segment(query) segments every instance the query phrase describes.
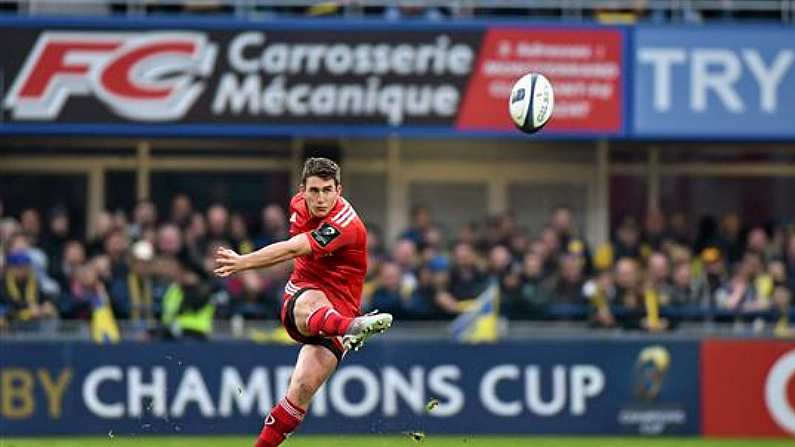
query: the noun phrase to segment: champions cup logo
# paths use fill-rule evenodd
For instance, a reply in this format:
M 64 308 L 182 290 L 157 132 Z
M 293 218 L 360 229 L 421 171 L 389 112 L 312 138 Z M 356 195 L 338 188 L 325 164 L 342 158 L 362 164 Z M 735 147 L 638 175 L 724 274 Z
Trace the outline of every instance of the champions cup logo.
M 670 354 L 663 346 L 649 346 L 641 351 L 638 357 L 635 368 L 635 375 L 634 392 L 635 396 L 644 401 L 652 401 L 656 400 L 662 388 L 663 381 L 671 363 Z
M 668 349 L 661 345 L 652 345 L 642 349 L 638 355 L 634 366 L 633 393 L 638 401 L 622 406 L 618 415 L 618 421 L 621 426 L 635 426 L 640 434 L 656 435 L 673 430 L 687 423 L 687 413 L 685 408 L 680 402 L 668 401 L 659 402 L 666 375 L 672 364 L 672 358 Z
M 794 395 L 790 392 L 792 381 L 795 380 L 795 350 L 791 350 L 776 361 L 769 373 L 765 385 L 765 402 L 772 418 L 782 429 L 792 434 L 795 434 L 795 408 L 791 399 Z
M 205 33 L 198 32 L 42 32 L 4 101 L 5 108 L 10 109 L 14 118 L 24 120 L 52 120 L 57 118 L 70 97 L 94 96 L 107 105 L 118 116 L 132 120 L 149 121 L 163 121 L 180 119 L 184 116 L 206 87 L 200 78 L 208 76 L 213 69 L 217 53 L 216 45 L 208 41 Z

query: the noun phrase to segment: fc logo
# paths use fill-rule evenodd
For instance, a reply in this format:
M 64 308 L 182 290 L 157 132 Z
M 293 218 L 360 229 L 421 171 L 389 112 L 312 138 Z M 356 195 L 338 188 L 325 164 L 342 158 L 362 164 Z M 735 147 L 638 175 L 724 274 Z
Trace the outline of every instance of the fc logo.
M 94 96 L 107 105 L 119 116 L 132 120 L 155 121 L 175 120 L 183 117 L 205 88 L 201 79 L 212 72 L 217 52 L 216 45 L 208 41 L 205 34 L 200 32 L 43 32 L 30 53 L 4 101 L 5 107 L 11 110 L 15 119 L 30 120 L 50 120 L 58 117 L 68 99 L 73 96 Z

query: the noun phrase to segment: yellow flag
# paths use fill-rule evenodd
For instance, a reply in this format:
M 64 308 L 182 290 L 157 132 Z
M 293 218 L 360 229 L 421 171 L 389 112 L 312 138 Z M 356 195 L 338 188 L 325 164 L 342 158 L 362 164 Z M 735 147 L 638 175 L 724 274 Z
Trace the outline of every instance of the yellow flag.
M 450 323 L 454 339 L 469 343 L 487 343 L 496 342 L 499 337 L 499 286 L 495 280 L 483 293 L 473 300 L 467 305 L 467 310 Z
M 107 301 L 107 297 L 103 295 L 96 304 L 92 312 L 91 321 L 91 336 L 93 341 L 100 344 L 107 343 L 116 343 L 120 341 L 120 332 L 112 310 Z
M 649 328 L 655 330 L 660 329 L 661 325 L 658 296 L 656 291 L 649 287 L 644 294 L 644 298 L 648 324 Z

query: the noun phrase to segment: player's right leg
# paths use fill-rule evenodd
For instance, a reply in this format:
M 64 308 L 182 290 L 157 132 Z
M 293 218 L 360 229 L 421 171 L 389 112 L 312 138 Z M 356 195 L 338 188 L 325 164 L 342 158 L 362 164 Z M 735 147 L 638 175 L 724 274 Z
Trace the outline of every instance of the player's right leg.
M 345 316 L 339 313 L 334 307 L 323 291 L 315 289 L 300 290 L 294 297 L 294 303 L 292 309 L 295 326 L 303 337 L 336 337 L 344 335 L 353 322 L 355 318 Z
M 290 434 L 294 432 L 303 419 L 313 396 L 336 368 L 338 363 L 338 358 L 332 351 L 323 346 L 317 345 L 304 345 L 299 354 L 295 369 L 290 379 L 286 396 L 274 407 L 266 418 L 264 426 L 254 447 L 275 447 L 282 443 Z
M 354 318 L 346 317 L 336 311 L 324 293 L 319 290 L 310 289 L 303 291 L 299 296 L 295 297 L 295 303 L 291 306 L 295 325 L 303 337 L 342 337 L 341 344 L 344 350 L 358 350 L 370 336 L 386 331 L 391 326 L 393 318 L 391 314 L 383 313 L 372 313 Z M 337 346 L 340 342 L 336 338 L 332 340 Z
M 382 333 L 391 327 L 393 320 L 392 314 L 374 312 L 356 318 L 351 324 L 342 339 L 342 344 L 346 351 L 351 350 L 358 351 L 369 337 L 375 334 Z

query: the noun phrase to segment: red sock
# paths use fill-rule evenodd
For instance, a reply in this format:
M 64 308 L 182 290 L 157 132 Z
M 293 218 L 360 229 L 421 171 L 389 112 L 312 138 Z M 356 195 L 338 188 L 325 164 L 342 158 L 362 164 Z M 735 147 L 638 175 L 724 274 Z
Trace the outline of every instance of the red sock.
M 329 336 L 337 336 L 344 335 L 354 319 L 343 316 L 331 307 L 326 306 L 316 310 L 311 314 L 307 320 L 307 325 L 308 329 L 312 335 Z
M 293 404 L 285 397 L 271 410 L 270 414 L 266 417 L 264 426 L 256 442 L 255 447 L 275 447 L 281 444 L 297 427 L 302 421 L 305 414 L 305 410 Z

